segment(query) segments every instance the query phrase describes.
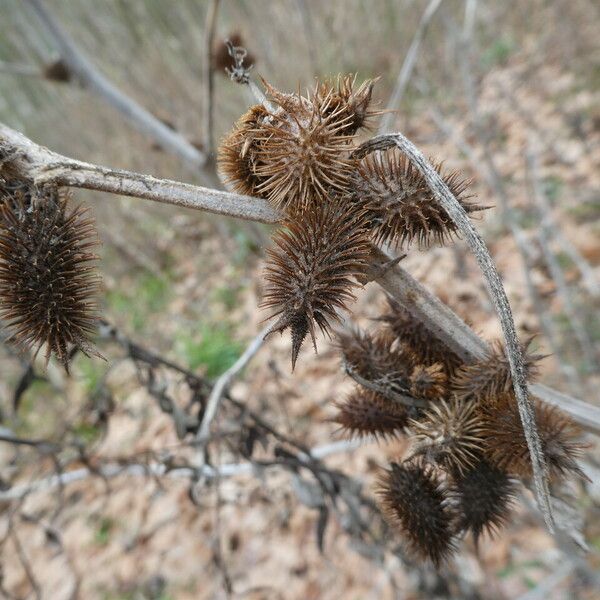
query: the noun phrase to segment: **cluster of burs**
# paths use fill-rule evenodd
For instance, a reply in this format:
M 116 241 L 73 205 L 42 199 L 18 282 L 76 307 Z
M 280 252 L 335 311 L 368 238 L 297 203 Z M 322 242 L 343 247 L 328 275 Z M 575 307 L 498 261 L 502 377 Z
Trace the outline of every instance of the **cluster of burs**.
M 263 81 L 267 97 L 246 112 L 220 144 L 218 162 L 221 177 L 232 191 L 264 198 L 282 212 L 283 222 L 267 252 L 263 306 L 271 311 L 272 331 L 291 330 L 292 369 L 307 334 L 315 345 L 316 328 L 328 336 L 354 298 L 353 291 L 364 277 L 373 245 L 386 244 L 396 249 L 447 243 L 458 231 L 434 197 L 421 174 L 397 147 L 356 154 L 356 135 L 379 113 L 370 106 L 374 80 L 357 85 L 354 77 L 347 76 L 322 82 L 306 93 L 283 93 Z M 406 453 L 379 476 L 377 493 L 383 513 L 391 526 L 399 531 L 410 554 L 440 564 L 456 549 L 458 540 L 470 532 L 476 542 L 483 533 L 491 533 L 506 523 L 519 480 L 528 485 L 532 476 L 529 452 L 513 391 L 509 365 L 501 345 L 493 345 L 485 359 L 468 364 L 390 299 L 376 331 L 353 330 L 339 335 L 338 343 L 346 371 L 357 385 L 349 397 L 337 400 L 335 420 L 348 436 L 375 436 L 381 440 L 404 435 L 408 441 Z M 564 414 L 535 400 L 538 429 L 553 484 L 571 474 L 582 475 L 575 461 L 582 449 L 577 428 Z M 482 208 L 469 200 L 466 181 L 457 173 L 445 173 L 439 163 L 436 170 L 467 213 Z M 529 379 L 535 375 L 537 357 L 524 348 Z

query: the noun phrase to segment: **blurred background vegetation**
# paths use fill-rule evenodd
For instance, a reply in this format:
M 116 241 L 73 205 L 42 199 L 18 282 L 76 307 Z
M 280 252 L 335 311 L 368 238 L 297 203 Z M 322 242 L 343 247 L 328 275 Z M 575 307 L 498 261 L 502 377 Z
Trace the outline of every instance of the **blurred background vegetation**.
M 543 381 L 592 402 L 597 400 L 600 305 L 587 289 L 569 246 L 597 280 L 600 257 L 600 106 L 599 5 L 592 0 L 443 0 L 426 30 L 411 77 L 392 123 L 431 155 L 471 177 L 479 203 L 495 206 L 478 223 L 502 271 L 522 336 L 540 332 L 540 306 L 547 328 L 534 343 L 553 356 L 544 363 Z M 270 228 L 127 198 L 76 191 L 75 200 L 91 206 L 99 227 L 104 316 L 129 336 L 194 371 L 213 379 L 231 366 L 260 326 L 261 261 Z M 315 77 L 357 72 L 358 81 L 380 76 L 374 97 L 385 108 L 427 4 L 424 0 L 220 0 L 215 44 L 238 32 L 256 60 L 253 72 L 283 90 L 311 87 Z M 45 0 L 46 7 L 100 72 L 128 95 L 195 145 L 203 144 L 205 26 L 208 0 Z M 51 80 L 43 72 L 59 58 L 57 47 L 25 1 L 0 0 L 0 121 L 56 151 L 78 159 L 213 187 L 220 186 L 212 163 L 202 170 L 192 170 L 138 131 L 100 97 L 76 83 Z M 107 433 L 94 415 L 107 380 L 118 411 L 137 418 L 147 410 L 135 395 L 127 365 L 107 351 L 108 362 L 77 356 L 71 381 L 55 365 L 14 404 L 14 391 L 26 362 L 9 347 L 0 348 L 0 410 L 5 423 L 21 435 L 58 438 L 69 433 L 91 448 L 142 450 L 170 439 L 165 423 L 146 439 L 129 433 Z M 222 593 L 209 554 L 194 553 L 193 547 L 207 524 L 170 523 L 168 541 L 147 544 L 148 564 L 140 568 L 140 548 L 130 551 L 131 566 L 114 566 L 124 547 L 122 528 L 143 509 L 123 491 L 127 501 L 109 508 L 93 503 L 85 517 L 89 535 L 68 539 L 71 549 L 81 545 L 87 560 L 97 559 L 97 572 L 84 579 L 82 598 L 209 598 Z M 240 557 L 232 529 L 229 552 L 237 597 L 276 598 L 402 597 L 389 572 L 369 578 L 364 562 L 343 558 L 354 551 L 337 542 L 337 558 L 304 550 L 302 527 L 288 524 L 288 530 L 246 542 L 248 551 Z M 332 430 L 325 406 L 339 391 L 338 364 L 324 341 L 321 363 L 305 348 L 306 364 L 291 379 L 285 342 L 274 344 L 241 391 L 309 443 L 328 439 Z M 460 241 L 453 247 L 411 252 L 406 266 L 484 334 L 493 338 L 499 330 L 472 260 Z M 551 543 L 539 532 L 541 542 L 509 539 L 501 551 L 471 570 L 478 574 L 482 597 L 512 597 L 536 587 L 553 566 L 544 553 Z M 244 89 L 219 72 L 215 75 L 214 119 L 217 140 L 249 105 Z M 544 252 L 539 208 L 532 202 L 525 157 L 531 146 L 538 152 L 545 198 L 555 225 L 547 231 L 552 261 Z M 533 250 L 526 265 L 543 305 L 536 305 L 527 290 L 521 257 L 510 231 L 512 222 L 523 231 Z M 254 579 L 243 570 L 256 543 L 271 551 Z M 373 317 L 380 295 L 373 291 L 362 294 L 356 313 L 363 318 Z M 15 565 L 8 578 L 16 597 L 27 597 L 27 581 Z M 33 539 L 29 549 L 35 569 L 48 569 L 52 561 Z M 6 478 L 15 478 L 28 463 L 25 457 L 8 457 Z M 245 492 L 234 489 L 232 504 L 252 515 L 261 508 L 239 499 Z M 503 206 L 490 180 L 495 172 L 508 205 Z M 277 529 L 280 508 L 273 507 L 273 519 L 258 526 Z M 297 581 L 286 592 L 285 577 L 268 578 L 273 569 Z M 587 534 L 600 552 L 600 531 L 597 525 Z M 158 584 L 150 575 L 169 553 Z M 354 463 L 355 471 L 369 471 L 368 455 Z M 329 369 L 327 384 L 313 385 L 316 374 Z M 52 587 L 48 598 L 69 597 Z M 274 379 L 280 382 L 276 391 L 263 384 Z M 599 513 L 592 501 L 587 519 Z M 572 246 L 558 243 L 557 230 Z M 286 544 L 283 554 L 269 543 Z M 494 158 L 491 171 L 485 156 Z

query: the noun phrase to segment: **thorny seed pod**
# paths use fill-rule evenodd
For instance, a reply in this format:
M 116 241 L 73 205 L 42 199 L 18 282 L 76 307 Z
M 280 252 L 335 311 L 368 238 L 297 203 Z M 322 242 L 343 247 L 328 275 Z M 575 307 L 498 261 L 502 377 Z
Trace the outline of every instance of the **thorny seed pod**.
M 85 353 L 95 353 L 89 339 L 96 329 L 97 306 L 95 297 L 98 291 L 99 283 L 94 264 L 97 258 L 91 251 L 97 243 L 94 222 L 86 216 L 86 211 L 81 206 L 68 211 L 66 197 L 52 187 L 40 193 L 20 193 L 4 199 L 0 208 L 0 316 L 6 323 L 13 341 L 19 345 L 36 353 L 45 345 L 47 361 L 52 353 L 68 368 L 69 346 L 76 346 Z
M 68 83 L 72 78 L 72 73 L 67 64 L 60 58 L 45 66 L 43 71 L 43 75 L 46 79 L 57 82 L 64 83 Z
M 474 363 L 462 366 L 458 371 L 452 381 L 452 386 L 457 396 L 468 401 L 475 400 L 485 403 L 494 402 L 495 398 L 509 392 L 513 389 L 509 362 L 501 342 L 495 342 L 492 346 L 486 357 Z M 530 341 L 523 345 L 523 350 L 526 374 L 529 380 L 533 379 L 537 374 L 537 362 L 544 356 L 531 353 L 528 348 Z
M 316 84 L 312 98 L 313 103 L 321 107 L 321 111 L 326 117 L 338 113 L 340 120 L 347 122 L 340 132 L 347 135 L 353 135 L 360 129 L 368 125 L 369 120 L 382 113 L 371 108 L 372 93 L 376 80 L 371 79 L 365 80 L 355 91 L 356 75 L 339 75 L 337 81 L 327 80 Z
M 341 430 L 349 437 L 360 437 L 371 435 L 384 440 L 399 435 L 407 423 L 408 415 L 406 408 L 400 403 L 389 399 L 371 390 L 366 390 L 358 387 L 342 402 L 336 403 L 337 413 L 333 420 L 341 426 Z
M 410 420 L 409 429 L 415 444 L 413 453 L 437 464 L 447 470 L 454 470 L 461 472 L 476 462 L 477 458 L 483 448 L 482 429 L 482 420 L 477 412 L 475 404 L 468 404 L 460 400 L 453 400 L 432 404 L 418 420 Z
M 412 462 L 391 463 L 391 468 L 379 479 L 377 491 L 383 513 L 390 526 L 399 530 L 405 539 L 411 552 L 423 559 L 430 559 L 437 567 L 454 550 L 453 531 L 454 515 L 449 503 L 448 492 L 443 488 L 440 478 L 430 466 Z
M 265 180 L 258 176 L 255 171 L 258 141 L 255 137 L 255 131 L 260 129 L 261 123 L 267 118 L 269 113 L 262 105 L 258 104 L 251 107 L 237 122 L 232 130 L 221 142 L 219 146 L 217 161 L 219 173 L 226 184 L 234 191 L 241 194 L 254 195 L 260 195 L 257 188 Z
M 431 334 L 429 330 L 416 320 L 392 298 L 388 298 L 388 311 L 379 319 L 385 323 L 387 328 L 394 335 L 401 345 L 409 350 L 414 356 L 415 363 L 428 366 L 437 363 L 442 365 L 447 375 L 451 376 L 462 363 L 461 358 L 442 342 Z
M 293 369 L 302 343 L 309 332 L 316 349 L 315 332 L 315 322 L 324 334 L 328 334 L 332 323 L 341 320 L 336 311 L 347 308 L 348 303 L 354 300 L 352 289 L 358 285 L 353 279 L 364 269 L 369 253 L 369 243 L 361 215 L 349 215 L 337 201 L 311 207 L 301 219 L 287 221 L 273 237 L 273 247 L 267 250 L 267 264 L 265 270 L 267 285 L 262 306 L 273 309 L 272 317 L 279 316 L 278 321 L 273 326 L 273 331 L 282 331 L 289 327 L 292 335 L 292 367 Z
M 352 194 L 353 201 L 366 210 L 368 218 L 373 228 L 374 240 L 378 243 L 389 243 L 397 248 L 416 241 L 421 247 L 427 247 L 435 243 L 442 245 L 457 232 L 457 228 L 446 212 L 438 203 L 422 175 L 398 148 L 392 148 L 388 150 L 374 152 L 359 161 L 353 177 Z M 441 163 L 435 167 L 453 194 L 468 213 L 481 210 L 481 206 L 469 202 L 465 194 L 468 184 L 457 172 L 443 174 Z
M 483 533 L 493 534 L 506 524 L 516 492 L 516 482 L 504 471 L 483 460 L 479 461 L 465 472 L 456 474 L 454 478 L 453 492 L 457 501 L 457 530 L 469 530 L 473 535 L 476 544 Z
M 267 198 L 277 207 L 291 215 L 301 214 L 312 204 L 323 202 L 330 196 L 348 192 L 348 187 L 353 164 L 349 157 L 349 153 L 352 136 L 343 133 L 352 118 L 340 107 L 330 110 L 333 100 L 332 93 L 317 104 L 299 94 L 283 94 L 265 82 L 268 95 L 279 106 L 253 130 L 252 135 L 256 141 L 254 173 L 262 182 L 256 187 L 260 195 Z
M 409 384 L 406 371 L 403 367 L 402 355 L 393 347 L 395 340 L 384 332 L 375 335 L 356 329 L 351 331 L 338 334 L 338 345 L 342 354 L 345 368 L 351 375 L 355 375 L 369 382 L 377 383 L 383 386 L 388 386 L 397 391 L 408 391 Z
M 442 366 L 439 362 L 428 366 L 422 365 L 416 365 L 413 370 L 410 377 L 410 394 L 417 398 L 422 398 L 430 400 L 444 398 L 447 394 L 447 376 Z
M 499 397 L 495 403 L 484 405 L 480 408 L 483 422 L 483 434 L 485 442 L 485 452 L 490 461 L 502 469 L 524 478 L 531 478 L 532 471 L 529 451 L 522 425 L 517 403 L 512 393 L 506 393 Z M 542 448 L 552 477 L 560 479 L 571 473 L 586 478 L 576 461 L 580 458 L 585 447 L 581 440 L 581 431 L 571 419 L 556 407 L 551 407 L 535 399 L 535 417 Z

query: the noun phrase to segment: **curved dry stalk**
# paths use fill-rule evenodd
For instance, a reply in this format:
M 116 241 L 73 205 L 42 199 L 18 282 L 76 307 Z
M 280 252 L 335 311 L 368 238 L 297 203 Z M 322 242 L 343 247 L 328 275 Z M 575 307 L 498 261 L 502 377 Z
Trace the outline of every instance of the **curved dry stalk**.
M 512 234 L 523 263 L 523 271 L 530 300 L 538 319 L 542 331 L 550 347 L 551 352 L 568 382 L 580 394 L 583 388 L 575 368 L 565 361 L 557 338 L 556 327 L 544 310 L 542 301 L 531 276 L 534 250 L 527 236 L 518 223 L 510 204 L 504 184 L 498 172 L 492 156 L 488 150 L 484 139 L 482 140 L 483 154 L 482 161 L 477 158 L 472 146 L 459 134 L 452 128 L 444 117 L 437 109 L 430 110 L 431 117 L 438 127 L 456 146 L 469 160 L 473 167 L 481 176 L 497 199 L 499 212 L 502 221 Z
M 361 145 L 353 154 L 358 158 L 375 151 L 397 146 L 422 174 L 435 197 L 459 230 L 464 236 L 479 265 L 497 313 L 502 329 L 519 411 L 531 458 L 537 500 L 549 530 L 554 532 L 554 525 L 550 503 L 547 467 L 536 424 L 533 406 L 528 394 L 524 362 L 515 327 L 511 309 L 498 272 L 484 241 L 472 224 L 467 214 L 437 172 L 415 145 L 400 133 L 395 133 L 376 137 Z

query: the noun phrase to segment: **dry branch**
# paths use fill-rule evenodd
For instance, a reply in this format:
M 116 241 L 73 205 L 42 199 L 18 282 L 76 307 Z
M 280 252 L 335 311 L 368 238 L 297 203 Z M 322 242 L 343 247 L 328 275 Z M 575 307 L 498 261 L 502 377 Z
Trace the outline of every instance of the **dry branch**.
M 146 175 L 97 166 L 64 157 L 36 144 L 20 133 L 0 124 L 0 165 L 10 160 L 12 168 L 39 185 L 47 183 L 109 192 L 265 223 L 277 223 L 282 216 L 264 200 L 156 178 Z M 436 336 L 443 340 L 465 360 L 471 361 L 484 355 L 488 345 L 450 309 L 397 264 L 388 269 L 381 266 L 389 263 L 389 257 L 376 248 L 366 276 L 375 281 L 410 312 L 413 317 L 423 324 Z M 600 435 L 600 408 L 591 405 L 536 383 L 529 389 L 542 400 L 558 407 L 567 413 L 581 426 Z
M 201 444 L 205 444 L 209 436 L 211 424 L 217 413 L 219 405 L 224 393 L 233 380 L 247 365 L 257 353 L 263 345 L 266 337 L 271 330 L 271 326 L 267 326 L 254 338 L 243 353 L 232 366 L 223 373 L 216 381 L 207 402 L 206 407 L 202 421 L 196 437 L 196 441 Z

